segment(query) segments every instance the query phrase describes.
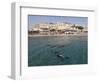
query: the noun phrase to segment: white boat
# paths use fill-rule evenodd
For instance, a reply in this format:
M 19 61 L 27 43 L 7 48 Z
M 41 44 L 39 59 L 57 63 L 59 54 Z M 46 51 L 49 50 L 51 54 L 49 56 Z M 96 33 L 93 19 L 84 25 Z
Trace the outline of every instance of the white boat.
M 57 57 L 64 58 L 64 55 L 60 54 L 58 55 L 57 56 Z

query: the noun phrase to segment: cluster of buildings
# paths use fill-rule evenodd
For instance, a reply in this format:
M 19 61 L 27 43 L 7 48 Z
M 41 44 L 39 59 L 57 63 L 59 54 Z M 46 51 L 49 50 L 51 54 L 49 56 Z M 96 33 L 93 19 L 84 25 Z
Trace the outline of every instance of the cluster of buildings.
M 31 34 L 35 34 L 48 35 L 61 34 L 72 34 L 82 32 L 87 32 L 87 27 L 85 27 L 78 25 L 64 22 L 62 23 L 45 23 L 35 24 L 32 26 L 32 30 L 28 32 Z

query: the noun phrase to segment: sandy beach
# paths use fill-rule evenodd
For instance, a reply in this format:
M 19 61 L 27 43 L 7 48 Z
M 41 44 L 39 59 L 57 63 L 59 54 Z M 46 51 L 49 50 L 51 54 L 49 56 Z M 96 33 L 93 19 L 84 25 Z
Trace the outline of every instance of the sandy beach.
M 89 34 L 85 33 L 77 33 L 75 34 L 60 34 L 48 35 L 42 35 L 38 34 L 34 35 L 29 34 L 28 37 L 38 37 L 42 36 L 40 37 L 45 36 L 87 36 Z

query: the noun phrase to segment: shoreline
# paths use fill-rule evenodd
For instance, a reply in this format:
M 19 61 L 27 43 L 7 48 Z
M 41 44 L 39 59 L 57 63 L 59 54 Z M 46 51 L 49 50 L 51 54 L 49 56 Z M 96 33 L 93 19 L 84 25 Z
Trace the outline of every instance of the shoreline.
M 28 35 L 29 39 L 31 37 L 40 37 L 49 36 L 47 37 L 52 36 L 88 36 L 88 33 L 81 33 L 77 34 L 61 34 L 49 35 Z

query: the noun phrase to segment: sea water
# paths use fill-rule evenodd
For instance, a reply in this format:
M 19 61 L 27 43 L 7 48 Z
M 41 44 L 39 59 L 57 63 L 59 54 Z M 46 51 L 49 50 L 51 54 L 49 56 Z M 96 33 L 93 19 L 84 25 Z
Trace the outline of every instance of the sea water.
M 87 41 L 87 36 L 35 36 L 31 37 L 28 37 L 28 66 L 45 66 L 60 65 L 72 65 L 83 64 L 87 64 L 88 62 L 88 51 L 86 50 L 88 50 L 87 46 L 88 48 L 87 44 L 88 46 Z M 63 56 L 64 57 L 59 57 L 59 55 Z

